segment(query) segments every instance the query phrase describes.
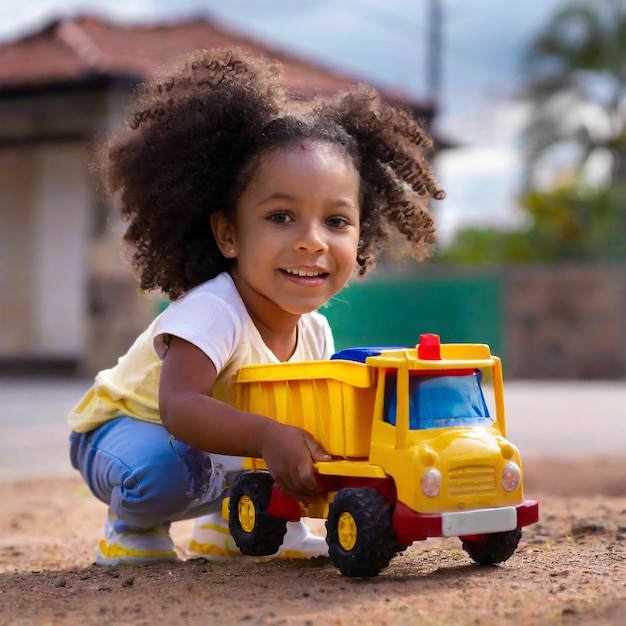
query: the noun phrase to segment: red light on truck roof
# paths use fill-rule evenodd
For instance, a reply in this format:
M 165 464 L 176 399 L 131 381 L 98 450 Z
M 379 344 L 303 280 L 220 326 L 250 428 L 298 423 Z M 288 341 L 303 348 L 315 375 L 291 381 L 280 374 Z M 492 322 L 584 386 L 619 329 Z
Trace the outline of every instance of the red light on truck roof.
M 422 360 L 441 360 L 440 345 L 440 338 L 437 334 L 420 334 L 420 341 L 417 347 L 418 358 Z

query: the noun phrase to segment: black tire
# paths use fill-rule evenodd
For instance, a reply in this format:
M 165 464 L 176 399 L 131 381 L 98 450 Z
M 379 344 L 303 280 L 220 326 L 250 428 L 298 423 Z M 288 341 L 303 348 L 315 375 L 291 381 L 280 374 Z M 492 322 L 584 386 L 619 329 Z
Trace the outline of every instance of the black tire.
M 283 539 L 286 532 L 286 520 L 276 518 L 267 512 L 271 498 L 273 480 L 268 473 L 248 473 L 241 476 L 232 488 L 229 504 L 229 528 L 235 542 L 243 554 L 251 556 L 263 556 L 275 554 L 283 543 Z
M 522 532 L 520 528 L 511 531 L 501 532 L 484 535 L 478 540 L 461 539 L 463 548 L 476 563 L 480 565 L 489 565 L 506 561 L 515 551 L 521 538 Z
M 330 505 L 326 527 L 330 558 L 343 575 L 349 577 L 370 577 L 378 575 L 400 548 L 392 525 L 390 508 L 384 497 L 373 488 L 346 488 L 339 491 Z

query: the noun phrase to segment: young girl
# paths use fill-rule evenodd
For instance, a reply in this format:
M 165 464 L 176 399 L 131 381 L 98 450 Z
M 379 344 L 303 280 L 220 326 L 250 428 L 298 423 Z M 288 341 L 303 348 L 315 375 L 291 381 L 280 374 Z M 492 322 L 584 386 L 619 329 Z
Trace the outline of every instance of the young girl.
M 128 226 L 124 238 L 131 246 L 142 289 L 160 289 L 174 301 L 135 342 L 114 368 L 99 372 L 95 383 L 71 414 L 71 459 L 96 497 L 109 505 L 104 537 L 97 548 L 97 563 L 105 565 L 160 562 L 178 558 L 168 531 L 171 521 L 198 517 L 190 546 L 193 554 L 216 558 L 240 555 L 219 512 L 226 488 L 241 469 L 241 456 L 263 457 L 273 478 L 287 494 L 306 502 L 316 497 L 317 487 L 311 463 L 330 458 L 308 433 L 259 415 L 240 412 L 230 406 L 233 374 L 245 364 L 326 359 L 333 353 L 333 340 L 326 320 L 316 311 L 344 286 L 355 269 L 362 274 L 373 264 L 377 247 L 394 228 L 421 258 L 435 238 L 433 222 L 426 207 L 428 199 L 444 197 L 421 151 L 431 145 L 418 123 L 402 111 L 385 104 L 373 90 L 363 87 L 335 97 L 307 102 L 289 99 L 281 88 L 277 68 L 242 51 L 193 52 L 181 68 L 147 82 L 139 94 L 131 123 L 112 136 L 100 152 L 100 172 L 110 195 L 117 197 Z M 327 553 L 324 539 L 313 536 L 302 522 L 290 524 L 279 557 L 313 556 Z

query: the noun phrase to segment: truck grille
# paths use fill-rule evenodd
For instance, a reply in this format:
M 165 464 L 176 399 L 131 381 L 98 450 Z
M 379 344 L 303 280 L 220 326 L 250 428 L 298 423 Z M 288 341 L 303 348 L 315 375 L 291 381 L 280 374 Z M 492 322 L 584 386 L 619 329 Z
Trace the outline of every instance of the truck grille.
M 464 466 L 466 467 L 455 468 L 449 472 L 449 494 L 453 497 L 461 497 L 475 495 L 487 495 L 496 493 L 496 485 L 495 468 L 491 466 Z

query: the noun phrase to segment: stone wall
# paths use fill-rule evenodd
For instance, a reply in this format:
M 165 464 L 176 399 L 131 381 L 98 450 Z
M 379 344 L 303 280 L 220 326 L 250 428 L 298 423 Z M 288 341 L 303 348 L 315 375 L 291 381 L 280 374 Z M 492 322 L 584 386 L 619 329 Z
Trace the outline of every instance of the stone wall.
M 503 274 L 503 335 L 505 339 L 505 366 L 507 378 L 561 379 L 603 379 L 626 378 L 626 268 L 606 266 L 573 266 L 561 267 L 507 268 Z

